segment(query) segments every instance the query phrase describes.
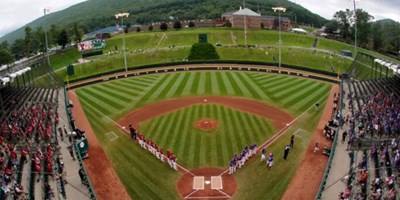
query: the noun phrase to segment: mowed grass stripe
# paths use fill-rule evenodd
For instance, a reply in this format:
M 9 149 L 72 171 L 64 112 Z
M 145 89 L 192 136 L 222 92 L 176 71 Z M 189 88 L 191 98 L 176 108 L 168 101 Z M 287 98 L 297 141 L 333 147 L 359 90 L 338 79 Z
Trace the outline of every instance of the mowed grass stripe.
M 262 88 L 267 90 L 269 91 L 275 87 L 280 85 L 291 79 L 291 77 L 285 76 L 280 76 L 280 78 L 278 79 L 273 80 L 275 81 L 271 81 L 267 84 L 269 85 L 263 85 Z
M 261 73 L 251 73 L 252 75 L 251 77 L 253 81 L 257 82 L 261 84 L 262 84 L 271 80 L 272 79 L 277 78 L 276 76 L 278 75 L 273 75 Z M 260 76 L 255 76 L 255 75 L 259 75 Z
M 178 130 L 181 130 L 182 132 L 182 136 L 180 139 L 179 145 L 177 145 L 175 149 L 177 149 L 177 155 L 184 155 L 187 160 L 188 160 L 187 157 L 191 156 L 189 155 L 185 155 L 187 144 L 186 144 L 189 139 L 192 135 L 189 133 L 189 129 L 190 125 L 187 124 L 193 123 L 187 119 L 189 119 L 188 116 L 191 116 L 194 109 L 193 105 L 186 110 L 182 112 L 182 117 L 183 117 L 181 125 Z
M 118 91 L 118 93 L 123 94 L 132 98 L 137 98 L 135 97 L 139 96 L 141 91 L 130 90 L 130 89 L 123 86 L 121 86 L 113 82 L 111 82 L 107 84 L 102 84 L 99 86 L 103 86 L 103 87 L 113 91 Z
M 210 71 L 209 75 L 209 79 L 210 83 L 209 83 L 210 85 L 209 86 L 211 90 L 210 93 L 214 95 L 220 94 L 221 93 L 219 87 L 219 82 L 216 75 L 218 73 L 211 73 Z
M 206 82 L 205 84 L 206 80 L 206 72 L 201 72 L 199 73 L 200 75 L 199 82 L 197 91 L 194 93 L 192 94 L 199 95 L 204 95 L 206 90 Z
M 177 84 L 177 80 L 179 76 L 179 73 L 176 73 L 172 74 L 168 74 L 169 78 L 163 85 L 159 90 L 158 89 L 154 95 L 156 97 L 153 99 L 165 99 L 166 96 L 168 92 L 172 89 L 175 84 Z M 157 96 L 157 92 L 159 92 L 158 94 Z
M 144 93 L 146 94 L 142 96 L 137 102 L 138 105 L 142 105 L 146 104 L 149 100 L 149 99 L 159 88 L 160 87 L 164 84 L 165 80 L 169 79 L 168 78 L 168 76 L 162 75 L 160 77 L 161 79 L 159 81 L 155 82 L 155 84 L 151 86 L 149 90 Z
M 290 88 L 290 87 L 299 83 L 303 81 L 302 80 L 297 78 L 292 78 L 291 76 L 291 78 L 279 85 L 275 86 L 269 90 L 271 91 L 269 92 L 275 93 L 279 91 L 280 91 Z
M 160 131 L 159 135 L 161 135 L 160 140 L 159 138 L 159 143 L 163 146 L 168 147 L 166 148 L 172 149 L 173 142 L 176 138 L 177 140 L 178 135 L 177 131 L 174 130 L 174 125 L 178 116 L 177 112 L 173 112 L 172 114 L 168 115 L 167 116 L 167 120 L 163 122 L 164 123 L 159 125 L 164 128 L 158 131 Z
M 180 83 L 177 84 L 178 86 L 173 96 L 175 97 L 178 96 L 182 96 L 182 94 L 189 81 L 190 76 L 191 78 L 191 73 L 185 72 L 187 73 L 180 73 L 184 76 L 183 78 L 180 82 Z
M 292 96 L 288 98 L 283 100 L 283 101 L 286 100 L 286 102 L 282 105 L 285 107 L 292 107 L 292 105 L 297 103 L 297 102 L 302 100 L 304 98 L 310 95 L 320 87 L 320 85 L 316 83 L 309 87 L 304 89 L 305 90 L 300 90 L 296 92 Z
M 184 84 L 184 82 L 183 81 L 186 75 L 186 73 L 177 73 L 178 75 L 178 77 L 173 84 L 166 95 L 167 98 L 173 98 L 177 96 L 175 95 L 177 92 L 179 88 L 183 88 L 182 84 Z
M 140 86 L 130 83 L 127 81 L 113 81 L 115 82 L 111 82 L 115 85 L 121 86 L 117 88 L 123 88 L 128 91 L 132 90 L 133 91 L 137 91 L 139 93 L 143 91 L 146 87 L 149 87 L 147 86 Z
M 106 99 L 109 100 L 111 100 L 114 105 L 114 103 L 120 106 L 125 107 L 124 105 L 129 102 L 129 99 L 124 98 L 126 97 L 121 97 L 127 101 L 123 101 L 122 99 L 118 98 L 118 95 L 115 95 L 107 91 L 102 89 L 102 88 L 91 87 L 87 89 L 97 95 L 101 96 Z
M 223 140 L 227 142 L 224 145 L 227 150 L 228 148 L 228 157 L 232 157 L 234 155 L 229 155 L 229 152 L 235 152 L 236 149 L 237 151 L 236 141 L 240 139 L 238 135 L 236 133 L 237 130 L 234 130 L 233 124 L 234 126 L 234 124 L 232 120 L 232 115 L 233 111 L 231 109 L 221 106 L 220 108 L 221 110 L 223 122 L 225 126 L 224 135 L 225 136 Z
M 110 107 L 116 109 L 116 110 L 120 110 L 124 108 L 124 106 L 117 104 L 114 102 L 115 98 L 109 99 L 97 93 L 99 92 L 97 91 L 92 88 L 85 88 L 84 91 L 89 98 L 95 99 L 100 102 L 102 102 L 102 106 Z
M 308 107 L 315 103 L 324 95 L 329 91 L 330 87 L 329 85 L 321 85 L 317 90 L 313 91 L 310 95 L 306 96 L 300 100 L 296 103 L 291 106 L 294 108 L 303 108 L 308 106 Z
M 224 79 L 222 77 L 222 73 L 215 73 L 215 74 L 213 73 L 218 84 L 217 85 L 219 89 L 218 91 L 219 91 L 221 95 L 227 95 L 228 93 L 228 91 L 225 84 L 224 83 Z
M 156 82 L 157 82 L 157 80 L 149 81 L 142 80 L 141 78 L 134 78 L 130 79 L 124 80 L 124 83 L 131 85 L 133 85 L 139 88 L 144 88 L 148 87 Z M 153 76 L 156 77 L 158 76 Z
M 237 73 L 237 76 L 241 78 L 239 79 L 242 80 L 245 87 L 249 89 L 252 93 L 252 96 L 256 99 L 264 100 L 268 101 L 272 101 L 271 100 L 268 95 L 265 94 L 263 90 L 262 91 L 258 84 L 253 81 L 248 75 L 250 74 L 248 73 Z
M 187 149 L 185 152 L 187 152 L 189 156 L 190 154 L 188 165 L 191 166 L 199 166 L 195 164 L 195 160 L 197 159 L 198 161 L 199 154 L 196 154 L 196 150 L 198 150 L 198 148 L 196 146 L 196 141 L 200 139 L 199 137 L 196 137 L 196 135 L 193 135 L 186 141 L 189 142 L 188 145 L 185 145 Z M 199 106 L 193 106 L 194 108 L 189 118 L 190 121 L 195 121 L 195 120 L 199 114 Z
M 224 116 L 226 114 L 222 112 L 222 106 L 218 105 L 215 105 L 216 115 L 216 119 L 220 119 L 219 120 L 220 125 L 219 125 L 218 129 L 223 129 L 217 136 L 217 142 L 218 148 L 217 152 L 218 152 L 222 159 L 219 159 L 218 161 L 218 165 L 220 166 L 222 165 L 224 160 L 230 159 L 231 154 L 230 156 L 228 152 L 228 151 L 231 152 L 231 146 L 229 146 L 228 147 L 227 142 L 229 139 L 229 132 L 226 131 L 227 122 Z
M 244 94 L 244 92 L 242 90 L 241 85 L 238 84 L 233 78 L 233 77 L 232 73 L 226 73 L 226 75 L 234 91 L 234 94 L 239 96 L 243 96 Z
M 270 76 L 264 79 L 260 80 L 256 80 L 256 83 L 257 81 L 259 85 L 267 85 L 272 82 L 275 82 L 277 80 L 281 80 L 282 76 L 280 75 L 276 75 L 274 76 Z
M 152 95 L 149 97 L 149 101 L 151 101 L 163 99 L 164 95 L 169 91 L 170 87 L 170 85 L 173 85 L 175 80 L 179 74 L 175 74 L 177 73 L 173 74 L 167 74 L 166 77 L 167 77 L 166 80 L 163 81 L 163 84 L 159 85 L 157 89 L 158 90 L 154 90 Z
M 124 102 L 127 103 L 132 101 L 133 96 L 129 98 L 130 95 L 125 94 L 121 93 L 117 90 L 111 90 L 103 85 L 97 85 L 96 87 L 92 87 L 99 90 L 103 93 L 109 96 L 118 98 L 119 100 Z
M 193 76 L 195 76 L 193 81 L 192 86 L 190 90 L 190 94 L 196 94 L 199 88 L 200 76 L 201 73 L 194 73 Z
M 195 81 L 195 73 L 191 72 L 185 72 L 190 75 L 189 76 L 189 77 L 185 86 L 181 94 L 183 96 L 189 95 L 191 94 L 191 90 Z
M 246 87 L 246 80 L 245 80 L 241 77 L 239 77 L 238 73 L 231 73 L 232 80 L 235 82 L 240 89 L 243 95 L 243 96 L 248 97 L 255 97 L 259 99 L 260 98 L 257 94 L 253 89 L 252 87 Z
M 179 121 L 178 120 L 185 115 L 187 114 L 183 114 L 182 116 L 178 115 L 176 115 L 172 117 L 168 118 L 170 119 L 168 122 L 168 126 L 164 133 L 163 133 L 164 135 L 163 140 L 167 140 L 166 141 L 165 143 L 169 143 L 170 150 L 171 149 L 176 149 L 177 141 L 182 139 L 181 138 L 182 134 L 182 130 L 181 129 L 177 129 L 177 125 L 178 127 L 180 122 L 181 123 L 183 122 Z M 186 111 L 182 110 L 181 109 L 182 113 L 186 113 Z M 172 135 L 170 134 L 171 132 L 172 134 Z M 176 111 L 175 113 L 177 113 Z
M 277 92 L 273 95 L 277 98 L 281 98 L 282 99 L 287 98 L 293 95 L 294 95 L 295 92 L 300 90 L 300 91 L 304 89 L 305 88 L 307 88 L 312 85 L 316 83 L 315 82 L 309 81 L 304 81 L 297 84 L 285 90 L 279 91 L 281 92 Z
M 104 104 L 104 103 L 95 98 L 94 98 L 81 89 L 82 90 L 78 90 L 77 93 L 80 93 L 80 102 L 86 101 L 90 105 L 95 107 L 105 115 L 110 115 L 113 113 L 115 113 L 115 109 L 114 109 L 110 107 L 102 105 Z
M 213 87 L 211 79 L 211 74 L 214 72 L 205 72 L 205 93 L 208 94 L 212 94 L 212 87 Z

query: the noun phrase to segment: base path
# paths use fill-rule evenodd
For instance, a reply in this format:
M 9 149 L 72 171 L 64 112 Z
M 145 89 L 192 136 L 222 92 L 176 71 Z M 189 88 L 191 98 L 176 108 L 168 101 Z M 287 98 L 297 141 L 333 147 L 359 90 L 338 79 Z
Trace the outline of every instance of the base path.
M 274 126 L 278 129 L 280 129 L 286 126 L 286 124 L 293 120 L 293 117 L 288 113 L 278 108 L 268 104 L 253 100 L 242 98 L 227 97 L 217 96 L 209 96 L 205 97 L 189 97 L 174 99 L 167 100 L 150 104 L 133 111 L 122 118 L 117 122 L 124 126 L 131 124 L 135 127 L 139 127 L 140 122 L 186 107 L 195 104 L 218 104 L 236 109 L 264 117 L 270 120 Z
M 68 93 L 68 97 L 73 103 L 72 112 L 75 120 L 76 126 L 85 131 L 85 134 L 88 140 L 90 147 L 88 152 L 89 158 L 84 160 L 84 164 L 86 168 L 89 178 L 94 188 L 96 195 L 99 200 L 107 200 L 111 199 L 126 200 L 131 199 L 126 190 L 124 186 L 113 169 L 111 163 L 108 158 L 105 152 L 97 139 L 91 126 L 86 116 L 74 91 L 70 90 Z
M 179 193 L 184 199 L 229 199 L 233 196 L 236 191 L 237 187 L 236 178 L 232 175 L 226 174 L 219 176 L 226 169 L 212 168 L 201 168 L 197 169 L 191 170 L 191 173 L 184 173 L 178 181 L 176 186 Z M 195 177 L 199 177 L 201 181 L 199 182 L 194 181 Z M 211 177 L 218 180 L 217 182 L 222 184 L 215 184 L 215 181 Z
M 284 194 L 281 200 L 305 200 L 314 199 L 318 190 L 320 184 L 327 164 L 328 158 L 327 156 L 322 154 L 323 147 L 331 147 L 331 142 L 324 137 L 323 133 L 323 129 L 326 124 L 331 118 L 332 114 L 333 106 L 334 93 L 339 93 L 339 85 L 333 85 L 325 107 L 324 111 L 314 135 L 308 147 L 307 151 L 302 159 L 300 164 L 296 172 Z M 313 154 L 313 150 L 317 141 L 319 143 L 320 151 Z

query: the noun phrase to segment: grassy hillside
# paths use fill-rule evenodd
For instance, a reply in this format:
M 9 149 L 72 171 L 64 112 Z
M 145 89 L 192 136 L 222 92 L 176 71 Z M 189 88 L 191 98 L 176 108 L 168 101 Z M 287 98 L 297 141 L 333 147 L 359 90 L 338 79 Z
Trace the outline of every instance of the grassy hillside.
M 281 139 L 275 142 L 268 150 L 274 152 L 276 159 L 274 167 L 270 170 L 265 170 L 266 166 L 260 164 L 258 158 L 254 159 L 235 175 L 240 187 L 234 199 L 261 199 L 266 196 L 270 199 L 278 199 L 283 194 L 300 161 L 312 136 L 322 110 L 308 109 L 318 102 L 323 105 L 331 86 L 317 81 L 284 76 L 249 72 L 242 73 L 228 72 L 185 72 L 187 73 L 154 75 L 127 79 L 100 84 L 78 90 L 77 93 L 86 114 L 96 134 L 111 160 L 116 171 L 133 199 L 177 199 L 178 195 L 175 190 L 175 184 L 179 174 L 160 162 L 128 139 L 128 135 L 120 130 L 110 119 L 116 120 L 131 110 L 155 101 L 171 98 L 196 95 L 216 95 L 245 97 L 266 102 L 283 108 L 296 117 L 304 113 L 297 124 Z M 206 166 L 215 166 L 226 167 L 230 157 L 250 142 L 261 141 L 269 137 L 274 132 L 270 124 L 264 119 L 217 105 L 208 106 L 194 106 L 152 119 L 143 124 L 143 130 L 145 134 L 159 143 L 163 147 L 170 148 L 177 153 L 179 161 L 189 167 Z M 219 116 L 222 121 L 225 131 L 211 137 L 204 135 L 200 136 L 185 130 L 192 125 L 191 121 L 208 114 L 203 114 L 205 109 L 211 111 L 215 117 Z M 292 133 L 296 134 L 295 148 L 291 150 L 288 161 L 283 161 L 283 147 L 287 144 Z M 106 134 L 112 131 L 117 135 L 118 139 L 110 141 Z M 264 187 L 253 187 L 255 183 Z M 206 157 L 206 153 L 210 155 L 210 159 Z

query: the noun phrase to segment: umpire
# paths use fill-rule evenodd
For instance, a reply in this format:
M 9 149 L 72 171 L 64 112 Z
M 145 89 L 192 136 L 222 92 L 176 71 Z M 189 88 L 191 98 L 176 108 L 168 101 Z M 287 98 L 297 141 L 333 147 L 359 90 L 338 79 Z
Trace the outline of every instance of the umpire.
M 132 139 L 136 140 L 136 131 L 132 125 L 133 124 L 129 124 L 129 128 L 131 137 Z

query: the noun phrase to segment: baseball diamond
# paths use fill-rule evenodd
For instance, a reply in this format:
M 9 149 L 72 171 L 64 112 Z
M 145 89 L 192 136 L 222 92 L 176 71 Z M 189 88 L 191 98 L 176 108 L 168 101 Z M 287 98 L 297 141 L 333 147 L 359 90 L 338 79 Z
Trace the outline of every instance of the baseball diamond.
M 76 93 L 96 136 L 104 147 L 111 162 L 129 194 L 133 198 L 144 198 L 150 195 L 156 198 L 170 199 L 183 198 L 189 199 L 218 197 L 223 198 L 245 199 L 270 196 L 272 200 L 282 196 L 284 191 L 277 188 L 287 187 L 296 170 L 289 165 L 296 166 L 307 148 L 323 110 L 313 109 L 316 102 L 320 102 L 322 107 L 326 103 L 332 88 L 331 84 L 309 79 L 255 72 L 228 72 L 203 71 L 199 72 L 181 72 L 140 76 L 97 84 L 70 91 L 70 95 Z M 246 146 L 253 143 L 274 152 L 277 156 L 271 169 L 259 163 L 257 159 L 251 159 L 233 175 L 227 173 L 230 158 Z M 127 126 L 132 123 L 136 129 L 160 148 L 171 151 L 177 156 L 178 171 L 175 171 L 132 141 L 123 126 Z M 291 134 L 301 128 L 304 132 L 301 137 L 296 137 L 296 146 L 291 150 L 288 161 L 280 158 L 280 146 L 288 142 Z M 200 130 L 193 126 L 195 122 L 204 119 L 212 119 L 218 122 L 218 126 L 211 130 L 206 131 Z M 205 176 L 204 190 L 193 190 L 194 176 Z M 211 189 L 211 176 L 222 176 L 220 189 Z M 262 192 L 252 188 L 252 193 L 247 192 L 253 184 L 261 184 L 272 189 Z M 119 136 L 112 142 L 103 134 L 112 131 Z M 220 173 L 205 172 L 201 169 L 214 169 Z M 101 187 L 101 183 L 93 180 L 94 188 Z M 91 167 L 91 162 L 85 163 Z

